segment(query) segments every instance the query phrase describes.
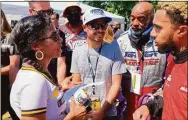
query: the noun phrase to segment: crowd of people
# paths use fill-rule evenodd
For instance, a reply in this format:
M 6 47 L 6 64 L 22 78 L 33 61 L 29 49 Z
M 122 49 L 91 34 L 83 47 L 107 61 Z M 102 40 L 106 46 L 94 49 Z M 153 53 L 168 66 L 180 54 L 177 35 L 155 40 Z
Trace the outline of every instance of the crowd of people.
M 11 28 L 2 9 L 1 12 L 1 94 L 2 115 L 8 111 L 13 120 L 110 120 L 187 120 L 187 82 L 188 78 L 187 73 L 188 60 L 187 35 L 188 28 L 187 23 L 187 2 L 158 2 L 157 6 L 155 11 L 152 4 L 148 2 L 139 2 L 132 8 L 129 27 L 126 31 L 122 30 L 119 21 L 113 21 L 111 17 L 106 15 L 102 9 L 97 8 L 93 8 L 83 12 L 81 7 L 77 4 L 71 4 L 65 7 L 62 16 L 55 12 L 48 1 L 43 2 L 37 1 L 29 1 L 29 6 L 28 10 L 30 15 L 23 18 L 11 29 Z M 65 93 L 76 86 L 101 83 L 104 83 L 100 85 L 93 85 L 87 88 L 87 92 L 90 99 L 90 103 L 78 104 L 72 96 L 70 100 L 65 100 Z M 67 23 L 64 25 L 59 25 L 59 17 L 67 18 Z

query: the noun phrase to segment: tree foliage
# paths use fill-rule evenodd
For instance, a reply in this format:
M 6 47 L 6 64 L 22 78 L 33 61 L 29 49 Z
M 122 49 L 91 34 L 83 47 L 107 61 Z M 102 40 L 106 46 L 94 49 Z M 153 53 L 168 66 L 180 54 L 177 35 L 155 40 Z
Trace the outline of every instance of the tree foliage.
M 91 6 L 103 9 L 107 11 L 115 14 L 118 15 L 125 17 L 125 23 L 129 23 L 129 17 L 131 13 L 131 11 L 134 6 L 138 1 L 108 1 L 110 0 L 102 1 L 86 1 L 88 0 L 82 2 Z M 154 6 L 155 7 L 157 3 L 158 2 L 155 1 L 151 2 Z

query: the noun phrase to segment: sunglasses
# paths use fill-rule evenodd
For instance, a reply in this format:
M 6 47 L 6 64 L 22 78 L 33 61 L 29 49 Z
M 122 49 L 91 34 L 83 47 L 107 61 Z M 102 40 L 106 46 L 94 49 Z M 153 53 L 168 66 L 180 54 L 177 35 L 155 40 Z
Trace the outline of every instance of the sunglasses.
M 106 29 L 108 25 L 107 23 L 97 24 L 99 23 L 89 23 L 88 25 L 90 26 L 92 30 L 99 30 L 101 27 L 102 30 L 106 30 Z
M 51 8 L 47 10 L 43 10 L 37 11 L 33 9 L 32 10 L 36 12 L 38 14 L 43 14 L 52 15 L 54 13 L 54 9 Z
M 38 40 L 42 40 L 51 39 L 56 42 L 60 41 L 61 39 L 60 35 L 59 37 L 59 32 L 58 31 L 54 31 L 54 33 L 53 31 L 49 37 L 41 38 Z

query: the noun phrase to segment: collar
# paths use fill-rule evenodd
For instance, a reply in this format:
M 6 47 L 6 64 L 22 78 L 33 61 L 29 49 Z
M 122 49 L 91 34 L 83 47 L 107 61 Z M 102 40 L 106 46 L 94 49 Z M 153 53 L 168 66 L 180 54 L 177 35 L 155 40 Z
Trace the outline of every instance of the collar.
M 69 31 L 73 34 L 77 35 L 81 32 L 83 31 L 83 27 L 79 27 L 81 28 L 76 31 L 71 31 L 74 29 L 72 28 L 71 27 L 69 22 L 65 24 L 65 25 Z
M 182 63 L 183 63 L 188 60 L 188 49 L 185 50 L 177 53 L 172 54 L 174 55 L 174 59 L 175 63 L 179 64 Z

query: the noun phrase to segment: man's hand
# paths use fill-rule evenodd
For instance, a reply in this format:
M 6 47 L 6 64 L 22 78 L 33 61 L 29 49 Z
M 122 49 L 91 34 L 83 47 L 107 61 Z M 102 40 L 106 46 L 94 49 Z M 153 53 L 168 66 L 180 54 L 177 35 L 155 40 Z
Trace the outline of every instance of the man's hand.
M 149 110 L 146 105 L 143 105 L 137 109 L 133 114 L 133 119 L 136 120 L 146 120 L 149 115 Z
M 72 76 L 68 77 L 66 77 L 62 82 L 61 84 L 63 92 L 64 91 L 65 91 L 77 85 L 81 84 L 81 82 L 72 81 Z

